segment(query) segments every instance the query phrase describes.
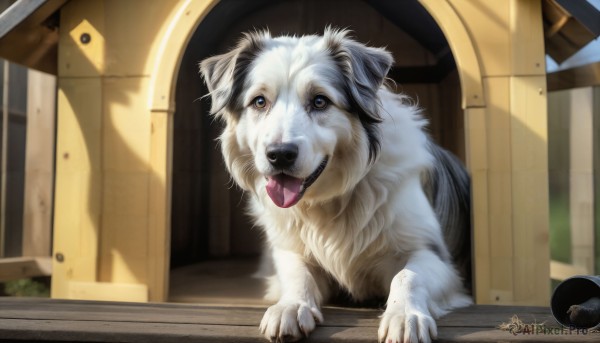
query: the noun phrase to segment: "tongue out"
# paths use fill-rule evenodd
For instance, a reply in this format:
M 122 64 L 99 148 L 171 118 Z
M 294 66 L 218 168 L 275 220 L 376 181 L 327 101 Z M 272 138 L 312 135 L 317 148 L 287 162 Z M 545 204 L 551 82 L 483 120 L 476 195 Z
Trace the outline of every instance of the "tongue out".
M 279 174 L 268 177 L 268 182 L 266 186 L 266 189 L 269 196 L 276 205 L 283 208 L 287 208 L 296 204 L 300 199 L 302 195 L 302 188 L 303 180 L 284 174 Z

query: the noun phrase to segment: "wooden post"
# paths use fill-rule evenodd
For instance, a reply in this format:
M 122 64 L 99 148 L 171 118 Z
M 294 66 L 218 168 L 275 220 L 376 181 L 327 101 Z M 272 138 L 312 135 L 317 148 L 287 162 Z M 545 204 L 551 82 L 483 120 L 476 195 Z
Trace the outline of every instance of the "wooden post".
M 164 110 L 149 107 L 153 92 L 150 82 L 156 73 L 164 73 L 164 66 L 154 69 L 156 56 L 166 51 L 158 46 L 165 32 L 171 33 L 173 12 L 181 11 L 181 2 L 156 0 L 139 7 L 139 2 L 129 1 L 110 2 L 91 0 L 69 3 L 62 7 L 59 58 L 59 81 L 54 254 L 53 297 L 139 301 L 163 301 L 167 298 L 170 236 L 170 171 L 173 105 L 168 93 L 160 97 L 171 106 Z M 145 17 L 143 21 L 130 20 L 136 17 Z
M 469 33 L 470 42 L 476 51 L 476 64 L 480 67 L 484 93 L 479 104 L 464 100 L 468 166 L 472 176 L 475 301 L 481 304 L 491 303 L 545 305 L 549 299 L 548 193 L 547 163 L 546 102 L 544 51 L 540 1 L 462 1 L 458 0 L 436 1 L 421 0 L 441 26 L 452 48 L 458 68 L 462 69 L 461 53 L 452 45 L 465 30 Z M 464 81 L 473 83 L 473 72 L 468 73 L 464 70 L 460 73 L 464 91 Z M 453 14 L 458 16 L 453 25 L 444 25 Z M 463 94 L 463 99 L 469 100 L 469 94 Z
M 5 60 L 3 62 L 3 82 L 2 105 L 2 140 L 0 156 L 1 161 L 0 162 L 0 258 L 4 256 L 4 250 L 6 230 L 7 200 L 7 169 L 8 147 L 8 141 L 9 111 L 8 103 L 9 99 L 9 62 Z
M 594 150 L 593 143 L 593 89 L 589 87 L 569 90 L 570 100 L 570 171 L 570 202 L 571 244 L 572 264 L 584 268 L 586 274 L 594 274 L 594 195 L 593 154 Z
M 102 99 L 103 95 L 101 74 L 104 69 L 104 8 L 102 2 L 97 1 L 69 2 L 61 10 L 61 28 L 59 42 L 58 75 L 56 169 L 54 204 L 54 223 L 52 296 L 59 298 L 73 298 L 75 293 L 71 290 L 74 283 L 81 282 L 96 282 L 98 278 L 98 255 L 102 207 Z M 85 34 L 89 40 L 83 39 Z
M 56 80 L 54 76 L 29 69 L 28 74 L 27 115 L 27 131 L 25 179 L 22 256 L 51 256 L 52 206 L 52 201 L 54 166 L 55 118 Z

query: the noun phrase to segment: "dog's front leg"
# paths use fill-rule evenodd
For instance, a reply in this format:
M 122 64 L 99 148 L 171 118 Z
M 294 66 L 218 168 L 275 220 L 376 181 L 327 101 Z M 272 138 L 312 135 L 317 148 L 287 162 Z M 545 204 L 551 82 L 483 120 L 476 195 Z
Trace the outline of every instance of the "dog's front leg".
M 280 284 L 281 294 L 279 301 L 268 309 L 264 315 L 260 325 L 260 331 L 273 342 L 295 342 L 313 331 L 317 322 L 323 322 L 323 317 L 319 308 L 321 301 L 321 296 L 316 282 L 302 256 L 294 252 L 273 248 L 273 260 Z
M 444 262 L 434 253 L 428 250 L 422 250 L 413 253 L 404 268 L 397 274 L 392 279 L 386 310 L 382 316 L 378 333 L 379 341 L 387 343 L 429 342 L 437 337 L 437 327 L 434 318 L 444 311 L 444 304 L 452 306 L 453 298 L 465 296 L 455 292 L 460 288 L 460 281 L 452 266 Z

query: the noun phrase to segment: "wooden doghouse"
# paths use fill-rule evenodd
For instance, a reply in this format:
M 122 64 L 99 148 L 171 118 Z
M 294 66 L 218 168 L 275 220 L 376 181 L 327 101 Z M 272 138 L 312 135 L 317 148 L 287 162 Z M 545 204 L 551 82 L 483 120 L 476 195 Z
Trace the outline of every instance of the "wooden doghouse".
M 397 60 L 391 76 L 397 80 L 400 90 L 417 97 L 431 119 L 431 135 L 466 161 L 472 177 L 474 297 L 477 303 L 547 305 L 549 297 L 547 114 L 544 38 L 541 1 L 477 1 L 449 0 L 391 1 L 237 1 L 233 0 L 131 1 L 70 1 L 61 6 L 58 45 L 58 105 L 52 294 L 56 298 L 102 299 L 136 301 L 167 301 L 170 264 L 181 265 L 216 256 L 255 253 L 260 233 L 246 229 L 239 191 L 230 188 L 214 142 L 219 127 L 206 114 L 206 103 L 198 99 L 206 93 L 196 69 L 199 59 L 222 52 L 245 30 L 269 26 L 274 33 L 320 33 L 326 24 L 352 28 L 359 40 L 389 48 Z

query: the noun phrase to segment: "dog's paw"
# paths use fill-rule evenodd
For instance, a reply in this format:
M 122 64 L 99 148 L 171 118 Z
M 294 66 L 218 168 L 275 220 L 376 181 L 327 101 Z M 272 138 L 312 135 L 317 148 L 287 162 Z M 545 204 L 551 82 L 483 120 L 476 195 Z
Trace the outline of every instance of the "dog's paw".
M 429 343 L 437 337 L 437 327 L 435 321 L 428 311 L 413 310 L 403 307 L 389 307 L 382 316 L 378 332 L 378 336 L 379 342 L 388 343 Z
M 260 332 L 268 339 L 272 342 L 294 342 L 299 340 L 303 337 L 307 337 L 314 329 L 316 324 L 323 321 L 323 317 L 317 306 L 311 306 L 305 302 L 282 303 L 280 302 L 268 308 L 263 317 L 260 326 Z

